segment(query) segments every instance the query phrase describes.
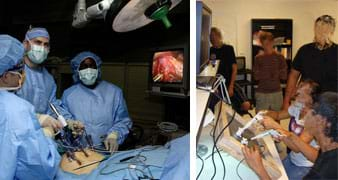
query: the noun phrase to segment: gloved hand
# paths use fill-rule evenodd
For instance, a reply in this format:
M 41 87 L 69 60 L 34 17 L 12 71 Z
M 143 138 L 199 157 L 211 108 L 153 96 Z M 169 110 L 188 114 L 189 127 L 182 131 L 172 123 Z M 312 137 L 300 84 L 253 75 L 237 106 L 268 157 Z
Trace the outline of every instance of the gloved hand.
M 117 151 L 118 149 L 118 147 L 119 145 L 117 141 L 118 137 L 118 133 L 116 132 L 112 132 L 112 133 L 108 135 L 106 139 L 104 140 L 104 144 L 107 150 L 109 150 L 111 153 Z
M 51 127 L 55 132 L 62 128 L 62 124 L 57 120 L 52 117 L 52 116 L 45 114 L 37 114 L 37 117 L 42 128 L 49 127 Z
M 45 136 L 49 137 L 53 139 L 55 138 L 55 133 L 53 129 L 54 128 L 49 127 L 45 127 L 41 130 L 43 130 Z
M 85 128 L 82 122 L 78 120 L 66 120 L 67 124 L 68 124 L 68 128 L 72 131 L 73 136 L 81 136 L 83 133 Z

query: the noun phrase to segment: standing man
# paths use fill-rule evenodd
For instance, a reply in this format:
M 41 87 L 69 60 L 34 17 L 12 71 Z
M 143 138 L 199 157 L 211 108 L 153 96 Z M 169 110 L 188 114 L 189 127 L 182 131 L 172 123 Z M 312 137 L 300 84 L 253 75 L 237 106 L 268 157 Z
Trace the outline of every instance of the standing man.
M 244 94 L 239 86 L 235 84 L 237 73 L 237 64 L 234 50 L 232 46 L 224 44 L 222 35 L 221 30 L 215 27 L 211 27 L 210 39 L 212 46 L 210 49 L 210 60 L 220 60 L 220 64 L 217 73 L 222 75 L 226 80 L 226 84 L 231 101 L 234 108 L 237 112 L 241 114 L 246 113 L 250 109 L 251 105 L 247 98 Z
M 64 91 L 62 98 L 63 105 L 75 118 L 80 120 L 84 125 L 88 134 L 92 135 L 94 144 L 99 145 L 103 142 L 107 150 L 111 152 L 117 151 L 119 144 L 122 144 L 129 133 L 129 129 L 131 128 L 132 124 L 123 95 L 122 90 L 116 86 L 108 82 L 101 79 L 101 59 L 93 53 L 89 52 L 81 52 L 71 60 L 71 65 L 73 73 L 74 85 Z
M 283 104 L 283 109 L 286 111 L 290 104 L 290 100 L 294 93 L 296 89 L 297 82 L 300 76 L 303 79 L 311 79 L 318 83 L 322 89 L 322 92 L 329 91 L 337 92 L 337 85 L 338 77 L 337 79 L 338 70 L 337 66 L 338 56 L 338 45 L 332 41 L 332 37 L 334 33 L 336 24 L 336 20 L 332 17 L 328 15 L 324 15 L 317 18 L 315 22 L 314 29 L 315 36 L 314 38 L 314 42 L 305 45 L 301 47 L 298 51 L 292 64 L 292 68 L 288 78 L 286 90 L 284 99 Z
M 44 136 L 42 129 L 43 125 L 40 125 L 35 115 L 34 108 L 30 103 L 23 99 L 18 97 L 12 93 L 9 92 L 20 88 L 24 79 L 24 73 L 20 65 L 24 51 L 23 45 L 17 40 L 7 35 L 0 35 L 0 148 L 0 167 L 1 171 L 0 175 L 0 179 L 33 179 L 37 180 L 48 179 L 54 179 L 57 171 L 60 160 L 60 157 L 52 140 Z
M 25 65 L 24 69 L 26 74 L 26 82 L 20 90 L 16 92 L 17 95 L 31 103 L 35 108 L 37 114 L 40 121 L 44 121 L 46 119 L 52 119 L 50 115 L 54 114 L 49 107 L 49 102 L 53 103 L 64 116 L 69 119 L 72 118 L 70 114 L 60 107 L 61 101 L 56 99 L 56 85 L 53 77 L 42 64 L 46 59 L 48 55 L 50 48 L 50 38 L 49 34 L 45 28 L 32 28 L 27 31 L 25 38 L 23 42 L 25 50 L 25 54 L 23 60 Z

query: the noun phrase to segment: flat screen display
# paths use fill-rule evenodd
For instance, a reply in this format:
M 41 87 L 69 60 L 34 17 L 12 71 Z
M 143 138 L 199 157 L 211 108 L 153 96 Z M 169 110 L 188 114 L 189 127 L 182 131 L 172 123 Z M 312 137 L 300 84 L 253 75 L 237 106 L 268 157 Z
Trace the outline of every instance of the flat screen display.
M 160 51 L 153 53 L 152 72 L 152 79 L 154 83 L 182 83 L 183 79 L 184 57 L 184 51 L 183 49 L 181 50 L 176 50 Z

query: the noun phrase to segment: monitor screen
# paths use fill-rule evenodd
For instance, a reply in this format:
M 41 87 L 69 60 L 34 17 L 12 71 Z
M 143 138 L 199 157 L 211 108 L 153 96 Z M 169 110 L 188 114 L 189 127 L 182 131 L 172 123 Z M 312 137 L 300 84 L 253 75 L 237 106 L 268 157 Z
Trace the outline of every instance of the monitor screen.
M 152 75 L 152 79 L 154 83 L 182 83 L 183 81 L 184 56 L 184 51 L 183 49 L 179 50 L 172 50 L 158 51 L 153 54 Z

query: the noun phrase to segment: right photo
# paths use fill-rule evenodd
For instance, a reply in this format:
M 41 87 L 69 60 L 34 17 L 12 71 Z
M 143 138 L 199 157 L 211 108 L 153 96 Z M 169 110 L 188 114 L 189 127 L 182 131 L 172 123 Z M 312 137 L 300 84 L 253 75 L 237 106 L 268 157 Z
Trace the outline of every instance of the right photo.
M 338 117 L 338 96 L 337 92 L 338 72 L 338 36 L 336 26 L 338 14 L 338 0 L 239 0 L 235 1 L 227 0 L 196 0 L 196 130 L 196 158 L 196 179 L 264 180 L 275 179 L 285 180 L 312 179 L 337 179 L 338 131 L 337 121 Z

